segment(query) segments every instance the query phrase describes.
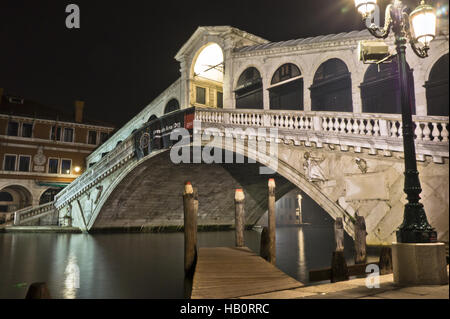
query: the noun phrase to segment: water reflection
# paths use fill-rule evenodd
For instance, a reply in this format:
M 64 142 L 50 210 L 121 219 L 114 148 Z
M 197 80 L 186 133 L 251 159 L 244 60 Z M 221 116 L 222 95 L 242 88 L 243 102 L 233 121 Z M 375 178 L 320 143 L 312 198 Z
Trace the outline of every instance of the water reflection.
M 77 290 L 80 286 L 80 272 L 79 267 L 77 263 L 77 259 L 75 255 L 71 254 L 69 257 L 66 269 L 65 270 L 66 279 L 65 282 L 65 288 L 63 292 L 63 298 L 68 299 L 75 299 L 77 294 Z
M 96 235 L 76 234 L 37 234 L 5 233 L 0 236 L 0 298 L 24 298 L 29 285 L 34 282 L 47 282 L 52 298 L 185 298 L 185 291 L 183 256 L 183 233 L 149 234 L 100 234 Z M 277 229 L 277 266 L 284 272 L 302 282 L 307 283 L 309 270 L 329 267 L 334 246 L 333 227 L 286 227 Z M 234 246 L 234 231 L 198 232 L 198 246 Z M 245 231 L 245 245 L 259 254 L 260 233 L 254 231 Z M 345 255 L 350 263 L 353 257 L 353 242 L 347 237 L 345 244 Z

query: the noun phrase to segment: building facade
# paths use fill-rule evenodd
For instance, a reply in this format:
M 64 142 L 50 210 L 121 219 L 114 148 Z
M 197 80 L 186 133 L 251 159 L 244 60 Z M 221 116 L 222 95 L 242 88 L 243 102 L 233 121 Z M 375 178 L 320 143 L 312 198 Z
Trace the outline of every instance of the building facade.
M 28 206 L 38 206 L 51 201 L 58 192 L 84 172 L 86 168 L 85 159 L 94 149 L 107 140 L 114 128 L 110 125 L 83 119 L 84 102 L 79 101 L 75 102 L 75 116 L 68 115 L 23 98 L 8 95 L 0 88 L 0 213 L 3 220 L 10 218 L 10 213 Z

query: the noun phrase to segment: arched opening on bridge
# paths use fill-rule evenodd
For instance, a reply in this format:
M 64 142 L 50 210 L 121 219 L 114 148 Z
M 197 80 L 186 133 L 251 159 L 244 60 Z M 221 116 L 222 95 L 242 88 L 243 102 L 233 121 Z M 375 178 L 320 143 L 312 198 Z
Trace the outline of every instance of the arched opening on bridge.
M 291 63 L 287 63 L 278 68 L 274 74 L 271 81 L 271 87 L 269 88 L 270 102 L 270 109 L 283 110 L 303 110 L 303 77 L 299 68 L 295 65 Z
M 217 108 L 223 108 L 223 85 L 224 63 L 223 51 L 217 43 L 208 43 L 199 50 L 192 64 L 190 87 L 190 100 L 192 105 L 197 106 L 205 106 Z
M 320 65 L 315 74 L 312 86 L 310 87 L 311 107 L 313 111 L 324 111 L 347 112 L 353 112 L 352 99 L 352 92 L 351 75 L 345 63 L 341 59 L 333 58 L 326 61 Z
M 1 197 L 8 200 L 4 201 L 0 200 L 1 203 L 8 203 L 5 205 L 1 205 L 3 206 L 7 206 L 7 211 L 10 212 L 18 210 L 32 205 L 33 201 L 33 197 L 31 193 L 28 189 L 23 186 L 19 185 L 12 185 L 4 188 L 0 190 L 0 194 L 5 194 Z M 3 207 L 3 211 L 5 208 Z
M 245 70 L 240 76 L 237 83 L 237 86 L 235 90 L 236 106 L 237 109 L 263 109 L 263 99 L 262 78 L 259 71 L 255 67 L 250 67 Z
M 427 115 L 444 116 L 449 116 L 449 54 L 447 53 L 440 58 L 432 67 L 428 81 L 425 83 L 427 102 Z
M 166 105 L 164 110 L 164 114 L 170 113 L 171 112 L 176 111 L 180 109 L 180 107 L 179 103 L 177 99 L 171 99 Z
M 147 122 L 150 122 L 158 119 L 158 117 L 157 116 L 153 114 L 153 115 L 150 116 Z
M 39 205 L 42 205 L 50 202 L 54 200 L 55 196 L 63 189 L 59 188 L 49 188 L 42 194 L 39 201 Z
M 365 74 L 364 79 L 360 86 L 361 91 L 362 111 L 366 113 L 382 113 L 401 114 L 401 97 L 399 83 L 398 63 L 395 59 L 390 63 L 386 63 L 378 65 L 373 64 L 369 66 Z M 415 115 L 415 105 L 414 82 L 413 72 L 407 63 L 408 73 L 408 83 L 411 94 L 412 102 L 412 111 Z

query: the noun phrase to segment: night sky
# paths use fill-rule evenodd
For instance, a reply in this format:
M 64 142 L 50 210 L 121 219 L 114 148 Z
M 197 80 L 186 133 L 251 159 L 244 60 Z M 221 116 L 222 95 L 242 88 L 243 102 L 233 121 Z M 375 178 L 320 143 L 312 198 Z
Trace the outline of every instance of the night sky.
M 92 119 L 105 121 L 120 126 L 129 120 L 179 77 L 179 64 L 173 57 L 199 26 L 210 25 L 230 25 L 272 41 L 279 41 L 363 29 L 363 24 L 355 9 L 353 0 L 250 0 L 206 1 L 202 0 L 180 1 L 165 0 L 159 1 L 146 0 L 110 1 L 98 0 L 44 1 L 0 0 L 0 87 L 5 88 L 5 93 L 23 97 L 72 113 L 74 100 L 79 99 L 86 101 L 86 116 Z M 64 8 L 71 3 L 77 4 L 81 11 L 81 29 L 66 29 L 65 22 L 67 15 Z M 414 5 L 420 1 L 403 1 Z M 377 1 L 384 5 L 390 1 Z

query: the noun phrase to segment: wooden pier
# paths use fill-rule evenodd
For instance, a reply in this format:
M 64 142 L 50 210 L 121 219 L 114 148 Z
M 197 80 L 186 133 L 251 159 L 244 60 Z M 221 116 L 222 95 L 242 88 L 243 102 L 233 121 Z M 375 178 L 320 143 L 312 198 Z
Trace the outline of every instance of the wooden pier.
M 305 285 L 287 275 L 273 265 L 254 253 L 249 249 L 245 247 L 216 247 L 214 248 L 198 248 L 197 262 L 194 273 L 191 299 L 229 299 L 249 296 L 271 292 L 298 288 Z

